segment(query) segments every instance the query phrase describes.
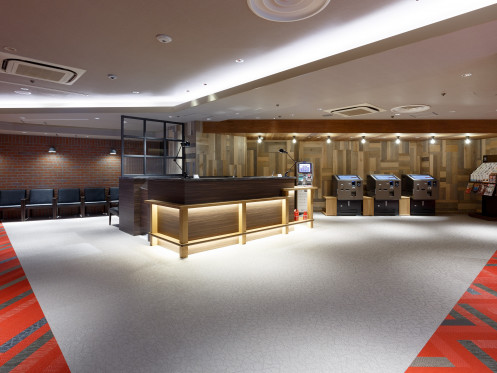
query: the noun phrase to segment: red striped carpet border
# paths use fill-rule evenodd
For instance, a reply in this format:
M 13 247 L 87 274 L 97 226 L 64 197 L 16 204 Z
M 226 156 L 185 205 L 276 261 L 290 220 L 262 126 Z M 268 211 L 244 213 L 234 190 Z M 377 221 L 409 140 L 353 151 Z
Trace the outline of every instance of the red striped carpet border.
M 474 373 L 497 372 L 497 251 L 491 258 L 424 347 L 405 373 Z
M 70 371 L 30 285 L 3 226 L 0 222 L 0 373 L 7 372 L 31 372 L 35 373 L 49 372 L 54 373 Z

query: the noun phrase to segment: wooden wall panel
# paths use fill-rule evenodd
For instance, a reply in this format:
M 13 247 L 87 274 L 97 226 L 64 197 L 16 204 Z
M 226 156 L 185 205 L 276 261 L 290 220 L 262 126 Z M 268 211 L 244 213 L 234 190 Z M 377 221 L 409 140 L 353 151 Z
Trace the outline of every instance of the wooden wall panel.
M 379 173 L 393 173 L 400 177 L 401 173 L 427 173 L 440 180 L 440 198 L 437 202 L 437 212 L 442 213 L 463 213 L 478 210 L 481 205 L 481 197 L 474 194 L 466 194 L 465 190 L 471 172 L 478 167 L 484 154 L 497 154 L 497 138 L 486 138 L 472 141 L 469 145 L 460 140 L 437 140 L 437 144 L 431 144 L 427 141 L 403 141 L 399 146 L 391 141 L 378 141 L 362 144 L 358 141 L 333 141 L 330 145 L 323 141 L 300 141 L 295 145 L 289 140 L 264 140 L 260 145 L 254 140 L 246 140 L 245 171 L 247 176 L 267 176 L 280 173 L 284 174 L 293 164 L 290 157 L 278 152 L 280 148 L 286 149 L 295 160 L 313 162 L 315 170 L 314 185 L 319 187 L 315 194 L 314 209 L 318 211 L 325 206 L 324 196 L 331 194 L 331 175 L 336 174 L 357 174 L 363 178 L 368 174 Z M 214 134 L 204 134 L 201 136 L 214 136 Z M 230 137 L 232 135 L 215 135 Z M 293 171 L 288 175 L 295 176 Z M 205 153 L 209 150 L 204 148 Z
M 252 162 L 247 162 L 247 145 L 246 138 L 242 136 L 223 135 L 215 134 L 207 134 L 201 132 L 201 125 L 198 124 L 196 134 L 196 162 L 195 166 L 196 172 L 200 176 L 233 176 L 236 167 L 236 174 L 238 177 L 245 176 L 256 176 L 247 174 L 246 166 Z

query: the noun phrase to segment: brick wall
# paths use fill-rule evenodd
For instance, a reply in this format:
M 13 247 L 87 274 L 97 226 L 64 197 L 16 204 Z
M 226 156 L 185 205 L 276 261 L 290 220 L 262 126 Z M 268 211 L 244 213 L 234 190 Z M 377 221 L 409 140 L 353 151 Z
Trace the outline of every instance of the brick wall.
M 56 189 L 68 187 L 108 187 L 119 186 L 120 168 L 120 140 L 54 137 L 14 135 L 0 135 L 0 189 L 22 189 L 51 188 Z M 47 152 L 50 146 L 54 146 L 57 150 L 56 154 Z M 117 149 L 118 155 L 109 155 L 111 148 Z

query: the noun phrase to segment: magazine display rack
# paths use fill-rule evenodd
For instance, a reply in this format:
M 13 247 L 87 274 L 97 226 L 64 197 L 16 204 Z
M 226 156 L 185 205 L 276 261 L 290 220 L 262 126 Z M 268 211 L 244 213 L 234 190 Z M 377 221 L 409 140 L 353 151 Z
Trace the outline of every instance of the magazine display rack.
M 485 155 L 483 158 L 483 163 L 470 175 L 470 181 L 467 186 L 466 193 L 476 193 L 482 196 L 482 206 L 481 213 L 473 213 L 469 216 L 490 220 L 497 220 L 497 197 L 496 193 L 497 173 L 497 155 Z

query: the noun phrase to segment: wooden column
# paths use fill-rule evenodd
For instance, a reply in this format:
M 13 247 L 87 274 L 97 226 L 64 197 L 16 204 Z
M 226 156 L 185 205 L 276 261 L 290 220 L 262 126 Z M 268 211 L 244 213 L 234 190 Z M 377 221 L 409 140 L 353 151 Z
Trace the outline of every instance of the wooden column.
M 365 196 L 363 198 L 363 216 L 374 216 L 374 199 L 373 197 Z
M 150 233 L 153 233 L 149 235 L 150 245 L 153 246 L 158 244 L 158 239 L 152 234 L 158 233 L 158 205 L 156 205 L 152 204 L 151 206 L 150 204 Z
M 246 244 L 246 214 L 247 216 L 246 202 L 241 202 L 240 204 L 239 202 L 238 221 L 238 230 L 240 235 L 239 238 L 239 244 Z
M 179 230 L 180 258 L 184 259 L 188 257 L 188 206 L 181 206 L 179 209 Z
M 282 234 L 288 234 L 289 231 L 288 226 L 288 208 L 287 199 L 289 198 L 284 198 L 286 199 L 282 199 L 281 203 L 282 203 L 281 207 L 282 215 L 282 222 L 280 222 L 284 225 L 282 228 Z
M 401 196 L 401 198 L 399 201 L 399 215 L 402 216 L 409 216 L 410 214 L 410 197 L 406 196 Z
M 313 228 L 313 195 L 314 189 L 309 188 L 308 190 L 307 188 L 307 213 L 309 221 L 307 224 L 309 228 Z

